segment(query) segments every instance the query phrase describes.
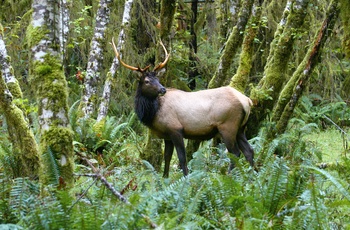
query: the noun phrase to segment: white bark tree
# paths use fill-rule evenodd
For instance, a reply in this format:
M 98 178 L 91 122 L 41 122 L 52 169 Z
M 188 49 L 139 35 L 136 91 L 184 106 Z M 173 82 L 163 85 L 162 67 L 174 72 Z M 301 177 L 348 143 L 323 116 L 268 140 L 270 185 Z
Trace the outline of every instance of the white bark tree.
M 97 101 L 97 87 L 100 79 L 101 71 L 101 64 L 103 60 L 103 43 L 106 29 L 110 19 L 110 13 L 109 4 L 113 1 L 109 0 L 100 0 L 99 5 L 97 12 L 96 19 L 96 23 L 94 31 L 94 35 L 92 39 L 91 45 L 87 67 L 85 79 L 84 84 L 84 92 L 81 103 L 81 109 L 83 113 L 84 118 L 89 118 L 93 113 L 95 109 L 95 105 Z
M 64 18 L 62 9 L 65 5 L 62 0 L 57 5 L 57 1 L 47 0 L 33 0 L 32 5 L 33 14 L 31 23 L 28 28 L 27 37 L 30 48 L 31 46 L 30 75 L 30 82 L 36 90 L 36 96 L 38 104 L 38 113 L 41 137 L 40 138 L 41 168 L 40 179 L 45 184 L 62 184 L 71 187 L 74 181 L 73 176 L 74 163 L 73 158 L 73 134 L 70 128 L 68 116 L 68 100 L 67 84 L 63 70 L 61 48 L 60 36 L 62 29 L 61 19 Z
M 1 24 L 0 25 L 0 108 L 5 117 L 8 131 L 12 145 L 15 160 L 18 167 L 18 176 L 26 176 L 32 178 L 36 177 L 38 174 L 39 164 L 38 147 L 33 134 L 31 131 L 23 113 L 13 102 L 13 97 L 18 98 L 22 97 L 22 92 L 19 86 L 18 82 L 13 73 L 9 57 L 6 48 L 2 33 Z
M 109 70 L 105 83 L 100 106 L 99 107 L 98 115 L 97 120 L 99 122 L 103 120 L 107 115 L 110 101 L 110 99 L 112 88 L 113 79 L 120 64 L 118 59 L 115 57 Z M 130 20 L 131 14 L 130 14 L 133 2 L 133 0 L 127 0 L 125 3 L 123 16 L 121 25 L 121 29 L 119 33 L 117 47 L 118 51 L 121 48 L 125 41 L 125 32 L 124 28 L 126 27 Z
M 22 98 L 22 92 L 19 86 L 18 82 L 13 73 L 13 71 L 12 67 L 10 63 L 10 59 L 8 55 L 2 33 L 2 27 L 0 23 L 0 61 L 2 76 L 4 80 L 12 95 L 16 98 Z

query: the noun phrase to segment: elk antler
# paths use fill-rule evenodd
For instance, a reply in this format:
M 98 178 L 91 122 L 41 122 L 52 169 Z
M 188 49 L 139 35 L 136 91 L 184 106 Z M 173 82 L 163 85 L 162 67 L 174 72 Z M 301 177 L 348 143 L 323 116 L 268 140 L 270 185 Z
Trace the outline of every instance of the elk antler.
M 147 70 L 150 66 L 151 65 L 144 67 L 146 68 L 141 69 L 140 67 L 135 67 L 127 64 L 122 61 L 120 57 L 119 52 L 118 52 L 114 42 L 114 38 L 112 38 L 112 45 L 116 56 L 121 64 L 125 67 L 131 70 L 136 71 L 143 72 Z
M 166 64 L 167 63 L 170 56 L 170 53 L 169 55 L 164 45 L 160 39 L 160 43 L 164 50 L 165 51 L 165 55 L 166 57 L 164 61 L 158 64 L 158 66 L 157 66 L 152 70 L 155 71 L 162 69 Z

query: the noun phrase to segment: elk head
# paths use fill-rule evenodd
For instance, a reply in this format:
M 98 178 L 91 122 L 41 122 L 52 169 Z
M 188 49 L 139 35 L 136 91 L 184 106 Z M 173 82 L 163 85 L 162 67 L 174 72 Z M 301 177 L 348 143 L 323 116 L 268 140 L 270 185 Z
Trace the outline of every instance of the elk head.
M 159 80 L 156 75 L 157 75 L 157 71 L 159 71 L 163 68 L 164 68 L 169 59 L 170 53 L 169 55 L 164 45 L 160 39 L 160 43 L 163 48 L 165 52 L 165 60 L 154 67 L 153 71 L 147 71 L 150 67 L 150 65 L 145 67 L 145 68 L 136 67 L 129 65 L 125 63 L 121 60 L 119 52 L 118 52 L 114 42 L 114 39 L 112 39 L 112 45 L 116 56 L 121 64 L 125 67 L 131 70 L 141 73 L 141 77 L 139 79 L 139 91 L 140 89 L 142 95 L 149 98 L 155 98 L 159 95 L 163 95 L 167 92 L 166 91 L 165 87 L 160 84 Z

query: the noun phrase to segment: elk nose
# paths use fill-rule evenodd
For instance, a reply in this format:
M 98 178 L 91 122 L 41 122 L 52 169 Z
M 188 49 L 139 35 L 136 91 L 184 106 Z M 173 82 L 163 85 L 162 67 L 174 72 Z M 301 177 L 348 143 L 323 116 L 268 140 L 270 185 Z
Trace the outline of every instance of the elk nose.
M 160 95 L 164 95 L 166 92 L 166 88 L 162 87 L 159 92 Z

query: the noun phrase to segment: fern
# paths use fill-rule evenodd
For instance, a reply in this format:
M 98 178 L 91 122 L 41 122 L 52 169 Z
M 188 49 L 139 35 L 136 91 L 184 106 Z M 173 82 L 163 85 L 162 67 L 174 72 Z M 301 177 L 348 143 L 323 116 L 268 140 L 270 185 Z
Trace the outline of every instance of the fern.
M 349 201 L 350 201 L 350 194 L 344 187 L 341 182 L 340 182 L 334 177 L 329 173 L 326 171 L 315 167 L 309 166 L 301 166 L 310 169 L 311 169 L 324 176 L 331 182 L 332 182 L 335 187 L 336 185 L 336 187 L 341 194 Z M 346 185 L 346 182 L 345 183 Z
M 42 158 L 45 163 L 45 164 L 47 167 L 47 172 L 45 172 L 45 176 L 50 184 L 57 185 L 58 185 L 59 181 L 60 174 L 59 167 L 56 160 L 55 153 L 50 149 L 52 148 L 48 147 L 47 151 L 43 153 Z

